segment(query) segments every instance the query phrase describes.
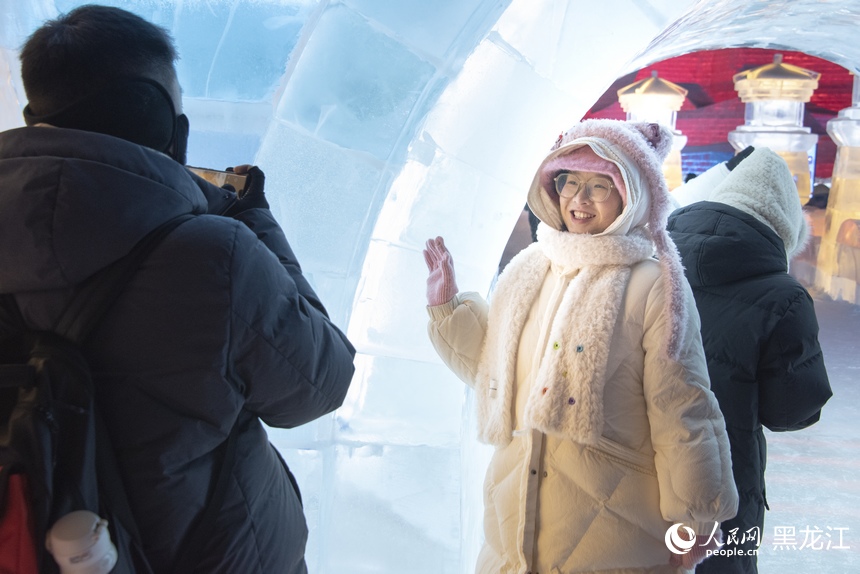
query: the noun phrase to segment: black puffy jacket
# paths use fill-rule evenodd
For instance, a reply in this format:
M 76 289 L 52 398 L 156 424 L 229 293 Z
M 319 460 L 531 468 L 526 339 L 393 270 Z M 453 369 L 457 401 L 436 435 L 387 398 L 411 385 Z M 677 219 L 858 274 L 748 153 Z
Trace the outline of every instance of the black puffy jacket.
M 812 300 L 805 288 L 787 272 L 785 245 L 774 231 L 745 212 L 721 203 L 699 202 L 675 211 L 669 218 L 668 229 L 681 255 L 686 274 L 694 294 L 701 320 L 701 331 L 711 384 L 725 418 L 731 446 L 733 471 L 740 498 L 738 516 L 722 525 L 726 539 L 735 527 L 738 540 L 750 529 L 757 527 L 760 536 L 764 535 L 766 445 L 762 425 L 775 432 L 803 429 L 818 421 L 822 407 L 832 395 L 818 338 L 819 329 Z M 696 572 L 756 572 L 755 560 L 722 560 L 716 557 L 704 562 Z M 734 546 L 755 549 L 755 543 Z
M 295 427 L 330 412 L 342 403 L 353 373 L 353 347 L 329 319 L 302 272 L 281 230 L 267 209 L 246 210 L 239 221 L 207 213 L 210 198 L 217 201 L 225 192 L 196 178 L 167 156 L 111 136 L 49 127 L 29 127 L 0 133 L 0 293 L 13 293 L 27 322 L 34 328 L 51 329 L 75 285 L 126 254 L 137 241 L 161 223 L 185 213 L 197 215 L 171 232 L 148 257 L 92 337 L 90 351 L 98 400 L 110 431 L 134 514 L 155 572 L 168 572 L 186 532 L 205 504 L 226 436 L 237 428 L 237 455 L 224 505 L 196 572 L 281 574 L 305 572 L 304 555 L 307 529 L 298 492 L 287 469 L 267 437 L 263 422 L 274 427 Z

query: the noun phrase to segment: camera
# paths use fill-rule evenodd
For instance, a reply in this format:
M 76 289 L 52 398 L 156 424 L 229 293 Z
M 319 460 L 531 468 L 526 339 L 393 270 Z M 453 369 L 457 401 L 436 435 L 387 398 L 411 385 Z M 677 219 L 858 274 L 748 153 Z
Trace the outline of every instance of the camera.
M 189 170 L 211 183 L 219 187 L 223 187 L 227 185 L 231 186 L 240 198 L 244 193 L 247 181 L 247 175 L 240 175 L 230 171 L 224 171 L 198 167 L 186 166 Z

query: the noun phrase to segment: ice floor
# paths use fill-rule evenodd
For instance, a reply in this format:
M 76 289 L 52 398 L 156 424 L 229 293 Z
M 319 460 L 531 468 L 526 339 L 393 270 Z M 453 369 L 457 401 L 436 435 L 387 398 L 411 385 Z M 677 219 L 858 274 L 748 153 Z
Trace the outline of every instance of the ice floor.
M 766 476 L 767 494 L 770 510 L 766 515 L 759 557 L 759 574 L 851 574 L 860 572 L 860 437 L 857 432 L 860 415 L 860 307 L 813 293 L 820 329 L 820 339 L 834 395 L 824 408 L 820 422 L 806 430 L 789 433 L 767 433 L 768 457 Z

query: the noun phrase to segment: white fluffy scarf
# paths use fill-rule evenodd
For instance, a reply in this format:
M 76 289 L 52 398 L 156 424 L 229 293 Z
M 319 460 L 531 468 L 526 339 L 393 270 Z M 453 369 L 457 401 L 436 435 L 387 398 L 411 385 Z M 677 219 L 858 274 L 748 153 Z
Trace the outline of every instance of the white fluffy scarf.
M 510 443 L 513 428 L 512 407 L 518 344 L 525 322 L 552 262 L 568 270 L 579 270 L 564 294 L 557 313 L 553 320 L 536 379 L 527 401 L 524 421 L 529 427 L 587 444 L 594 444 L 601 437 L 603 420 L 603 393 L 610 342 L 630 274 L 630 266 L 651 256 L 655 247 L 644 230 L 635 230 L 626 236 L 596 236 L 563 232 L 542 224 L 538 231 L 538 240 L 511 261 L 500 278 L 493 294 L 488 321 L 487 335 L 478 368 L 478 419 L 480 440 L 497 446 Z

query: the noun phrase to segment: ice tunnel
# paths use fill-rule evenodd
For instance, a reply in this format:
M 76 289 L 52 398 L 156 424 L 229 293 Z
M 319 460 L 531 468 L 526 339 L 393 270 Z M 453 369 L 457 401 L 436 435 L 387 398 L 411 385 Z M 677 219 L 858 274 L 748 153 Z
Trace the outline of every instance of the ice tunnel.
M 751 47 L 798 51 L 822 58 L 853 72 L 860 68 L 860 4 L 855 0 L 241 0 L 101 0 L 132 11 L 172 31 L 180 53 L 178 72 L 190 126 L 189 164 L 217 168 L 252 162 L 266 171 L 268 197 L 307 274 L 338 325 L 345 330 L 358 349 L 356 374 L 346 403 L 333 415 L 292 431 L 270 429 L 270 437 L 288 461 L 302 489 L 311 533 L 306 554 L 310 571 L 325 573 L 467 573 L 473 570 L 481 535 L 481 483 L 489 451 L 475 442 L 470 395 L 437 358 L 426 336 L 424 240 L 443 235 L 456 259 L 459 286 L 485 292 L 491 287 L 504 247 L 521 212 L 533 170 L 560 132 L 579 120 L 618 77 L 664 59 L 706 49 Z M 19 76 L 18 50 L 27 36 L 45 20 L 86 2 L 77 0 L 1 0 L 0 15 L 0 129 L 18 128 L 26 100 Z

